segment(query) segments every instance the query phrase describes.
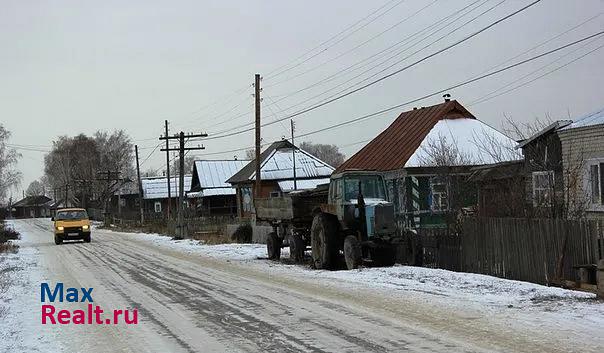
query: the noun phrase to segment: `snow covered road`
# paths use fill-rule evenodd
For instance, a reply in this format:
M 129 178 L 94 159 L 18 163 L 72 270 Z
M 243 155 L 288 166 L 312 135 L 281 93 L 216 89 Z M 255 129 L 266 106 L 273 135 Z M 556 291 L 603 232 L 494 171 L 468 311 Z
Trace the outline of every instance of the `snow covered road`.
M 312 271 L 299 266 L 288 266 L 254 258 L 251 254 L 263 251 L 259 246 L 194 246 L 189 242 L 175 243 L 163 237 L 94 230 L 92 244 L 74 243 L 54 246 L 48 219 L 13 221 L 22 236 L 19 253 L 0 255 L 0 279 L 11 280 L 11 288 L 0 290 L 0 351 L 179 352 L 457 352 L 508 351 L 538 352 L 599 351 L 604 345 L 602 330 L 604 307 L 588 295 L 495 279 L 490 287 L 477 291 L 486 281 L 481 276 L 459 274 L 443 271 L 400 267 L 359 271 Z M 41 325 L 40 282 L 62 282 L 68 287 L 93 287 L 94 304 L 107 309 L 138 309 L 139 321 L 138 325 Z M 61 303 L 58 308 L 85 308 L 85 303 Z M 461 282 L 463 286 L 453 286 L 442 280 L 455 275 L 450 281 Z

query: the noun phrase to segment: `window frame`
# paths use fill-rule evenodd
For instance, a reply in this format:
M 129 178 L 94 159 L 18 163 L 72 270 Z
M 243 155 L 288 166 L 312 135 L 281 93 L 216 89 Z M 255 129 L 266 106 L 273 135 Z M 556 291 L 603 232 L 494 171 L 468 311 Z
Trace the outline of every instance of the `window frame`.
M 432 177 L 430 180 L 430 194 L 431 198 L 430 207 L 431 211 L 436 212 L 446 212 L 450 210 L 449 197 L 449 191 L 448 182 L 445 178 L 441 177 Z M 443 186 L 443 191 L 435 191 L 435 186 Z M 437 205 L 436 199 L 439 200 Z M 444 199 L 444 206 L 442 200 Z
M 531 175 L 532 177 L 532 201 L 534 207 L 552 207 L 553 203 L 553 196 L 555 192 L 555 172 L 552 170 L 548 170 L 544 171 L 533 171 Z M 536 187 L 536 183 L 537 179 L 536 176 L 544 176 L 551 177 L 551 186 L 545 187 Z M 543 192 L 543 191 L 548 192 L 549 190 L 549 200 L 543 203 L 540 203 L 540 200 L 537 196 L 538 192 L 536 191 Z
M 604 211 L 604 159 L 600 158 L 598 159 L 592 159 L 585 162 L 585 178 L 584 185 L 586 193 L 589 203 L 589 209 L 593 211 Z M 598 198 L 594 203 L 594 197 L 593 190 L 594 182 L 593 184 L 592 173 L 593 167 L 596 167 L 597 172 L 596 172 L 598 192 Z

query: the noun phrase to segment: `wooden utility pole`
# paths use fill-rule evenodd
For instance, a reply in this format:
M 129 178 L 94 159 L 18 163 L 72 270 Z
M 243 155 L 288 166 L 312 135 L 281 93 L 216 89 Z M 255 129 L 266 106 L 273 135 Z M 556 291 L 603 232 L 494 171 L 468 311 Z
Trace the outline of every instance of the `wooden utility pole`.
M 261 135 L 261 99 L 260 94 L 261 90 L 260 83 L 260 74 L 255 74 L 255 81 L 254 85 L 255 89 L 255 147 L 256 175 L 255 190 L 254 197 L 258 197 L 260 192 L 261 184 L 261 167 L 260 163 Z
M 206 148 L 202 146 L 192 147 L 185 147 L 185 139 L 194 138 L 207 137 L 208 135 L 204 133 L 200 134 L 189 134 L 185 135 L 185 133 L 181 131 L 178 135 L 160 137 L 160 140 L 164 140 L 179 139 L 179 148 L 172 148 L 168 147 L 160 150 L 163 151 L 178 151 L 180 159 L 179 166 L 179 194 L 177 211 L 178 219 L 177 233 L 176 238 L 183 239 L 185 235 L 184 228 L 184 212 L 183 208 L 184 202 L 184 161 L 185 151 L 196 150 L 202 150 Z
M 143 191 L 141 181 L 139 160 L 138 147 L 136 144 L 135 146 L 136 163 L 137 173 L 138 188 L 139 198 L 139 203 L 140 215 L 141 227 L 144 223 L 144 219 L 143 202 Z
M 167 186 L 168 196 L 167 215 L 168 219 L 170 219 L 171 211 L 171 189 L 170 168 L 170 160 L 169 156 L 170 152 L 166 150 L 166 164 Z M 168 125 L 168 121 L 166 119 L 165 122 L 165 136 L 167 137 L 169 133 Z M 166 146 L 164 147 L 169 150 L 169 141 L 167 138 L 165 141 Z
M 296 148 L 294 142 L 294 137 L 295 125 L 293 120 L 294 119 L 290 120 L 291 124 L 291 142 L 293 146 L 292 152 L 293 164 L 293 178 L 294 190 L 297 190 L 296 169 Z

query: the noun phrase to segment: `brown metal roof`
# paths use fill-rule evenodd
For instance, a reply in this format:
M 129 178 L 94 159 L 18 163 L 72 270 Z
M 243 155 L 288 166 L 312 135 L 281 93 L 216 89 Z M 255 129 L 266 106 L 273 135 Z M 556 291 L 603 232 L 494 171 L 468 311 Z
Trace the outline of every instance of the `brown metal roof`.
M 475 119 L 473 115 L 460 104 L 454 100 L 428 107 L 424 107 L 401 113 L 397 119 L 387 128 L 375 138 L 337 168 L 336 172 L 348 170 L 371 170 L 384 171 L 401 169 L 416 150 L 429 132 L 440 119 L 468 118 Z

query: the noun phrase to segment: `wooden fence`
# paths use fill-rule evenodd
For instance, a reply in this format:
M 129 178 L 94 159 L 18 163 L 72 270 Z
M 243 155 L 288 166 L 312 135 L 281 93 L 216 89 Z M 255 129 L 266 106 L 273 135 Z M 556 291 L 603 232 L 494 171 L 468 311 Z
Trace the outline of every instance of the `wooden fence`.
M 554 282 L 560 274 L 562 279 L 576 280 L 576 270 L 573 266 L 597 263 L 598 259 L 603 258 L 603 247 L 602 222 L 586 220 L 487 218 L 469 218 L 464 220 L 461 241 L 461 259 L 463 271 L 467 272 L 487 274 L 505 278 L 545 284 Z
M 423 248 L 423 266 L 428 267 L 491 275 L 504 278 L 527 281 L 543 284 L 552 283 L 559 279 L 576 280 L 577 269 L 573 266 L 595 264 L 604 257 L 604 223 L 592 220 L 534 219 L 502 218 L 467 218 L 463 220 L 462 232 L 455 232 L 446 228 L 434 228 L 420 229 L 419 234 Z

